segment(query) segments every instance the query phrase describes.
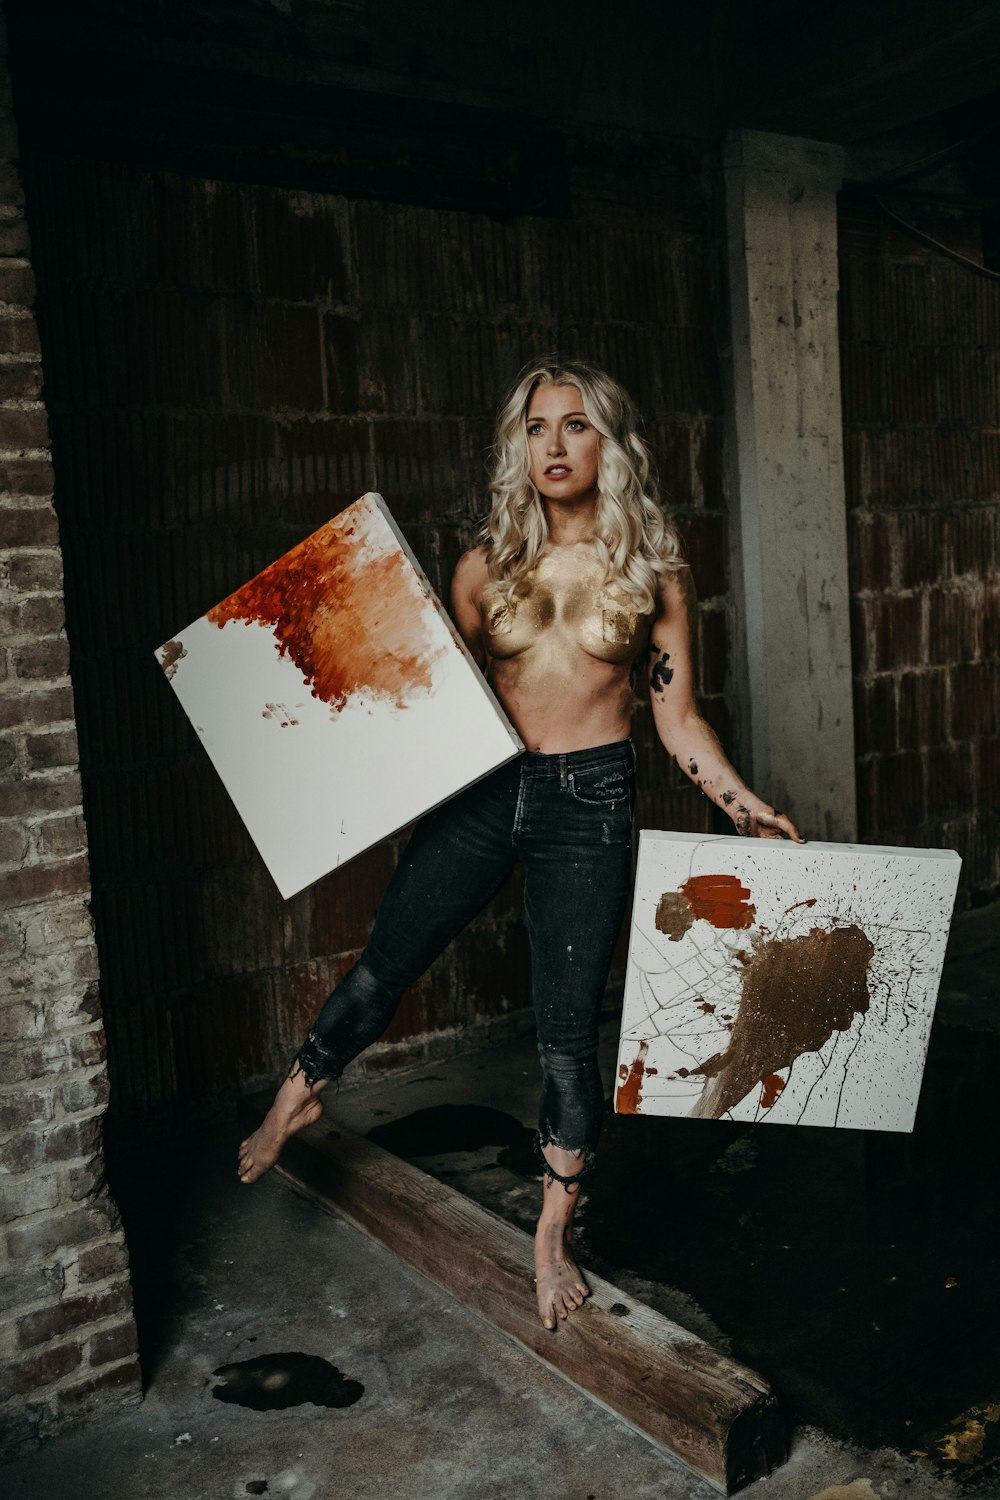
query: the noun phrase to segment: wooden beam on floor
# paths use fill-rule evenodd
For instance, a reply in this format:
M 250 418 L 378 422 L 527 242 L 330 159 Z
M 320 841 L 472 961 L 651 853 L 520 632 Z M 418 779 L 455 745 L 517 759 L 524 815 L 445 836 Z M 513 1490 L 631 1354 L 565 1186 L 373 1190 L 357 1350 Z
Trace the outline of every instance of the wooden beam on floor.
M 533 1246 L 529 1235 L 405 1161 L 342 1127 L 328 1114 L 289 1143 L 276 1172 L 317 1203 L 340 1214 L 480 1315 L 727 1495 L 770 1472 L 787 1457 L 786 1431 L 774 1396 L 760 1375 L 712 1350 L 708 1344 L 588 1271 L 591 1295 L 583 1309 L 550 1333 L 538 1323 L 533 1294 Z M 266 1107 L 255 1100 L 244 1108 L 248 1119 L 258 1123 Z

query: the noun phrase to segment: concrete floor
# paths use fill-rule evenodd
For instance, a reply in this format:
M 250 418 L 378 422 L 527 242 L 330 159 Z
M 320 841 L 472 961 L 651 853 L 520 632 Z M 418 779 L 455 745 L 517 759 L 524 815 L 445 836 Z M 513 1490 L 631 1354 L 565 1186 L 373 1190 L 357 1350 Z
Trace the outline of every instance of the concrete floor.
M 373 1242 L 272 1178 L 247 1191 L 231 1175 L 235 1128 L 121 1176 L 117 1185 L 132 1249 L 147 1390 L 143 1405 L 51 1444 L 0 1471 L 0 1489 L 9 1500 L 130 1500 L 273 1495 L 299 1500 L 638 1500 L 709 1499 L 710 1487 Z M 917 1127 L 913 1138 L 609 1118 L 599 1176 L 580 1212 L 582 1261 L 769 1377 L 797 1423 L 788 1465 L 742 1493 L 752 1500 L 872 1500 L 1000 1496 L 997 1430 L 997 1247 L 1000 1237 L 994 1180 L 995 1064 L 1000 1058 L 996 952 L 949 964 Z M 537 1085 L 530 1039 L 342 1093 L 329 1104 L 338 1117 L 529 1228 L 539 1186 L 525 1148 Z M 220 1399 L 219 1392 L 266 1404 L 302 1394 L 305 1404 L 261 1411 Z M 314 1356 L 313 1366 L 287 1383 L 281 1354 Z M 254 1360 L 262 1367 L 222 1382 L 213 1371 Z

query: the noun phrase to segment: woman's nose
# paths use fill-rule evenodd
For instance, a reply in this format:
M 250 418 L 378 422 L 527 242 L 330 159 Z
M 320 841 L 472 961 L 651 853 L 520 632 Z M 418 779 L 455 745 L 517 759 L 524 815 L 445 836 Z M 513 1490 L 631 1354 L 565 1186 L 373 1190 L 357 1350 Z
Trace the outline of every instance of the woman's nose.
M 561 454 L 564 450 L 564 442 L 561 433 L 554 432 L 550 435 L 547 447 L 547 451 L 552 455 Z

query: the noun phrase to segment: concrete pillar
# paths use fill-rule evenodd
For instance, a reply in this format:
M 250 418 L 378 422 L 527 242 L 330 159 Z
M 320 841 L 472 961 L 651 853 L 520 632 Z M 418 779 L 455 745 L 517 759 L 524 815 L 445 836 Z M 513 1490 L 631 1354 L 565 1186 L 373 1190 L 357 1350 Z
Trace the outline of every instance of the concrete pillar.
M 724 172 L 732 346 L 731 436 L 737 580 L 742 582 L 742 644 L 747 673 L 739 688 L 743 721 L 750 731 L 750 771 L 754 788 L 791 814 L 807 837 L 849 841 L 857 837 L 846 521 L 843 473 L 838 333 L 836 193 L 842 179 L 843 152 L 833 145 L 748 130 L 732 134 L 725 149 Z

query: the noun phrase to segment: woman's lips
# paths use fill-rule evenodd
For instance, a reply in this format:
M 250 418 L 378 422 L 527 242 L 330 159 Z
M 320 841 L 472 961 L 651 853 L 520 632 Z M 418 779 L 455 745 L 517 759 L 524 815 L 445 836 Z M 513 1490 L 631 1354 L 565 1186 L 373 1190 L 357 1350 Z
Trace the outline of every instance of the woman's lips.
M 546 468 L 545 473 L 546 477 L 559 478 L 568 476 L 572 471 L 570 467 L 565 465 L 553 465 Z

